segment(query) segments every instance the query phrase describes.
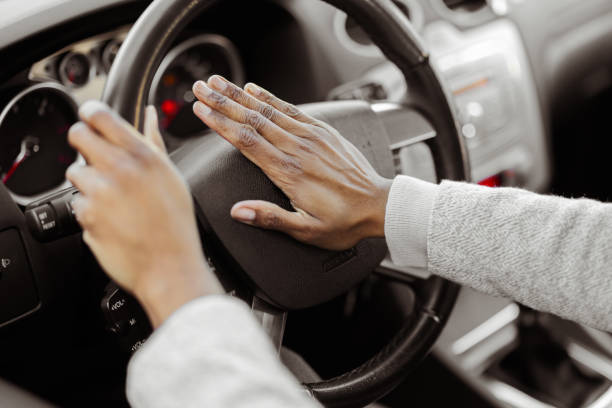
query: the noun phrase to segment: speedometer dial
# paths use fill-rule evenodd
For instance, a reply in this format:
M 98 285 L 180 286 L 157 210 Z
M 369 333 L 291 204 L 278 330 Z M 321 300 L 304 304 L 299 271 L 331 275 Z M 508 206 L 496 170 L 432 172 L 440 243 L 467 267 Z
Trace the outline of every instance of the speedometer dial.
M 188 40 L 173 48 L 162 62 L 153 80 L 149 103 L 157 107 L 160 118 L 160 125 L 165 134 L 177 137 L 185 137 L 198 134 L 207 128 L 192 112 L 192 105 L 195 100 L 192 90 L 193 83 L 198 80 L 206 80 L 213 74 L 221 75 L 239 84 L 244 83 L 244 74 L 241 62 L 235 46 L 226 38 L 218 35 L 206 34 Z
M 64 174 L 68 166 L 76 160 L 78 154 L 67 143 L 67 134 L 70 126 L 78 120 L 77 107 L 70 97 L 59 85 L 49 84 L 40 84 L 29 88 L 17 95 L 4 109 L 0 115 L 0 176 L 2 181 L 14 195 L 25 197 L 33 196 L 51 190 L 64 182 L 65 178 Z

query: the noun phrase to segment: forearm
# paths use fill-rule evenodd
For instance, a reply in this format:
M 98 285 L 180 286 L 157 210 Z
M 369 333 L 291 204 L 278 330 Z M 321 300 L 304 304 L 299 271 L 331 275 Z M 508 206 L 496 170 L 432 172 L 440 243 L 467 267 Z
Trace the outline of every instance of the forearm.
M 261 328 L 250 314 L 250 310 L 238 300 L 219 295 L 200 298 L 185 305 L 169 318 L 152 336 L 132 359 L 128 370 L 127 393 L 131 406 L 152 408 L 159 407 L 298 407 L 309 408 L 320 407 L 317 403 L 306 396 L 297 382 L 280 362 L 271 344 Z
M 433 273 L 490 294 L 512 298 L 528 306 L 596 327 L 608 330 L 612 329 L 612 283 L 612 205 L 583 199 L 577 200 L 540 195 L 517 189 L 493 189 L 461 183 L 444 182 L 436 188 L 430 211 L 426 247 L 428 268 Z

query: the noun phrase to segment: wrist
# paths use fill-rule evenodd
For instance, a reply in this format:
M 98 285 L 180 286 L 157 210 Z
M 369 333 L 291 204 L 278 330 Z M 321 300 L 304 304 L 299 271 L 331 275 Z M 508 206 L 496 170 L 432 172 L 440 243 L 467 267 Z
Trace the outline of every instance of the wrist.
M 144 278 L 134 290 L 134 294 L 146 312 L 154 328 L 158 327 L 176 311 L 188 302 L 204 296 L 224 293 L 223 288 L 214 274 L 203 259 L 197 261 L 184 263 L 168 268 L 157 267 L 147 273 Z
M 375 187 L 373 205 L 370 212 L 368 212 L 366 223 L 365 238 L 380 237 L 384 237 L 385 231 L 384 229 L 385 225 L 385 216 L 388 199 L 393 181 L 392 179 L 381 178 L 375 183 Z

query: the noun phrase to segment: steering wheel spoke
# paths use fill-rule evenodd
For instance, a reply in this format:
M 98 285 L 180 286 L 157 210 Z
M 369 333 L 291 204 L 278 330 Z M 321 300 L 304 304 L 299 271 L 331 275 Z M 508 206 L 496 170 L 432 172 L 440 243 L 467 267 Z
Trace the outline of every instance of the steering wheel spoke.
M 401 104 L 381 102 L 370 105 L 385 128 L 389 141 L 389 148 L 393 155 L 395 170 L 395 174 L 407 175 L 427 181 L 434 182 L 438 180 L 434 159 L 429 145 L 438 134 L 426 117 L 417 110 Z
M 389 255 L 380 263 L 380 266 L 375 269 L 375 273 L 381 276 L 408 284 L 413 284 L 421 280 L 427 279 L 431 277 L 431 273 L 426 269 L 407 266 L 398 266 L 393 263 Z
M 282 345 L 288 312 L 273 308 L 258 298 L 254 297 L 251 305 L 253 314 L 268 335 L 278 353 L 280 353 Z

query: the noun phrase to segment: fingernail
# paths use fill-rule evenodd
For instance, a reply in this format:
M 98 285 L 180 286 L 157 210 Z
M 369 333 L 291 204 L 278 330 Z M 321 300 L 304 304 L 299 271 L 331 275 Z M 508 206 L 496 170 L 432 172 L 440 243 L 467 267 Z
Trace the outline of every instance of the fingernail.
M 201 81 L 197 81 L 194 85 L 193 89 L 194 93 L 198 93 L 203 95 L 206 96 L 210 95 L 213 91 L 207 86 L 205 82 Z
M 223 91 L 227 88 L 227 84 L 220 76 L 216 75 L 210 77 L 208 82 L 214 88 L 219 91 Z
M 199 114 L 202 115 L 208 115 L 212 112 L 211 111 L 210 107 L 203 103 L 199 101 L 196 101 L 194 105 L 194 111 Z
M 260 87 L 252 83 L 248 83 L 245 87 L 245 90 L 251 94 L 260 95 L 263 93 L 263 89 Z
M 109 110 L 109 107 L 105 104 L 99 101 L 95 100 L 91 100 L 86 102 L 80 107 L 79 112 L 80 116 L 86 120 L 90 119 L 96 112 L 102 111 Z
M 242 208 L 235 209 L 233 212 L 233 217 L 239 220 L 249 222 L 254 221 L 256 217 L 256 212 L 253 210 L 249 208 L 241 207 Z

